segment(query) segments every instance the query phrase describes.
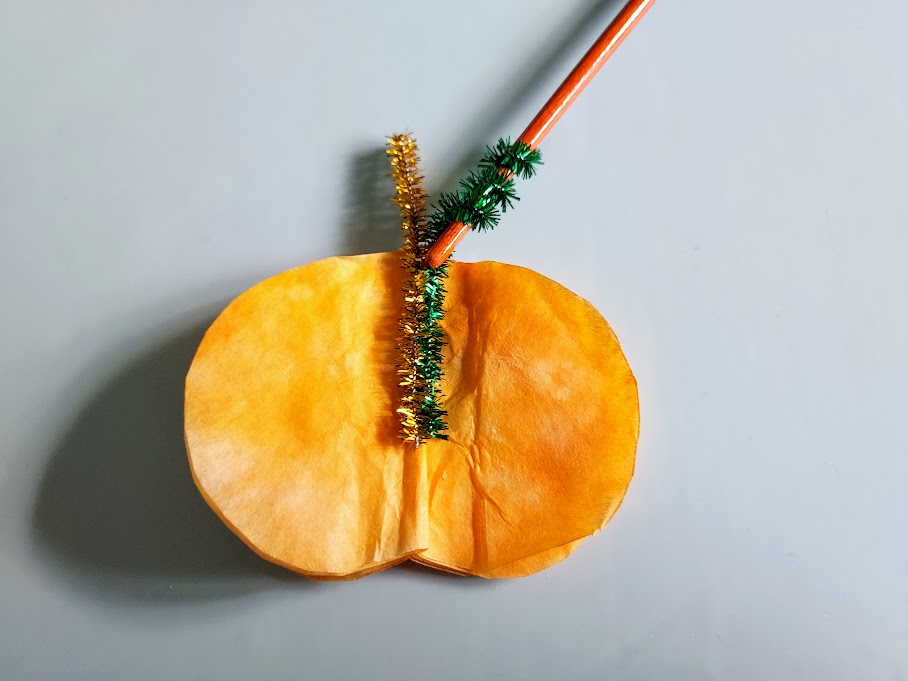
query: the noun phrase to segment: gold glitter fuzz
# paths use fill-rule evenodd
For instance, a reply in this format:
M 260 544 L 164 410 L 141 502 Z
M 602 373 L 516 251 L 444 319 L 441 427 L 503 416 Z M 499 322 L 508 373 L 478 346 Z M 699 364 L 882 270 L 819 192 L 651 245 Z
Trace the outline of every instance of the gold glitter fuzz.
M 402 439 L 413 442 L 417 448 L 427 438 L 419 423 L 420 406 L 426 395 L 425 377 L 421 374 L 420 327 L 419 315 L 423 304 L 423 292 L 425 288 L 425 272 L 420 265 L 426 249 L 424 238 L 427 220 L 425 213 L 426 194 L 422 188 L 422 178 L 418 169 L 419 158 L 417 144 L 411 135 L 399 134 L 389 138 L 387 153 L 390 157 L 396 189 L 394 201 L 399 207 L 402 221 L 403 243 L 401 258 L 406 274 L 404 285 L 404 306 L 400 323 L 400 336 L 397 343 L 401 361 L 398 367 L 399 384 L 401 388 L 401 403 L 397 411 L 400 418 Z

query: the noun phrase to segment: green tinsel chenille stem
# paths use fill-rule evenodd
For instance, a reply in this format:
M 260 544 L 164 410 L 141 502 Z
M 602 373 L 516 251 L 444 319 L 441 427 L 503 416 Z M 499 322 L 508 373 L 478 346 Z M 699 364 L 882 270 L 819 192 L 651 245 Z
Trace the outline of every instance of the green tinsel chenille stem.
M 535 175 L 537 166 L 541 164 L 541 153 L 520 140 L 513 143 L 506 139 L 500 139 L 494 147 L 488 147 L 477 168 L 460 182 L 460 191 L 444 193 L 438 199 L 426 230 L 431 245 L 449 225 L 455 222 L 471 225 L 473 229 L 481 231 L 494 228 L 498 223 L 502 214 L 512 207 L 518 199 L 515 178 L 527 179 Z

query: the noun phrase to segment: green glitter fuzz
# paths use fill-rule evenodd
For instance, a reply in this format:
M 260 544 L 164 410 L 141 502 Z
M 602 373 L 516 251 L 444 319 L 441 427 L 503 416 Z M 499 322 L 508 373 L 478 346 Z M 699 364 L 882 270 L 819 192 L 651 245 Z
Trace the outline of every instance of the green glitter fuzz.
M 502 139 L 493 147 L 488 147 L 476 170 L 460 181 L 461 190 L 451 193 L 442 193 L 435 206 L 435 210 L 428 223 L 427 234 L 431 244 L 453 221 L 471 225 L 474 230 L 484 231 L 495 227 L 504 213 L 519 199 L 516 192 L 515 178 L 528 179 L 535 175 L 537 166 L 541 164 L 541 153 L 520 140 L 511 144 L 510 139 Z

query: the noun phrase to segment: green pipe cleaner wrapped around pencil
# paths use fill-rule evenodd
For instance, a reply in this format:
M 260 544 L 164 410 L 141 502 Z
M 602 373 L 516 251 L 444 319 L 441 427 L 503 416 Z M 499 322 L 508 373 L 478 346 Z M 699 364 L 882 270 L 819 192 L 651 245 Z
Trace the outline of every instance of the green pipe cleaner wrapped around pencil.
M 401 361 L 398 367 L 399 384 L 402 390 L 401 404 L 397 411 L 401 421 L 401 437 L 417 446 L 430 439 L 447 439 L 445 413 L 440 389 L 443 359 L 444 334 L 440 324 L 444 316 L 444 281 L 448 274 L 447 264 L 429 269 L 422 264 L 428 249 L 449 224 L 459 221 L 481 231 L 494 228 L 503 214 L 518 200 L 514 177 L 531 178 L 541 160 L 540 152 L 519 141 L 500 140 L 494 147 L 488 147 L 477 169 L 460 182 L 459 192 L 441 194 L 431 218 L 425 216 L 426 193 L 422 190 L 417 145 L 410 135 L 394 135 L 388 143 L 396 189 L 395 201 L 400 209 L 404 242 L 401 254 L 403 266 L 407 274 L 404 285 L 404 305 L 398 342 Z
M 484 231 L 495 227 L 504 213 L 518 201 L 514 178 L 529 179 L 535 175 L 537 165 L 541 164 L 541 155 L 539 151 L 520 141 L 513 143 L 508 139 L 500 139 L 494 147 L 488 147 L 476 170 L 460 181 L 461 191 L 441 194 L 428 224 L 428 233 L 432 244 L 453 221 L 473 226 L 476 231 Z

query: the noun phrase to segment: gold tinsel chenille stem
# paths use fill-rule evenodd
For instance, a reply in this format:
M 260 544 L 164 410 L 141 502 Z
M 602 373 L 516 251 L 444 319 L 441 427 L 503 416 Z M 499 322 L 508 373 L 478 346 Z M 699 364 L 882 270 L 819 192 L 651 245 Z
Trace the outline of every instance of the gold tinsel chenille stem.
M 427 391 L 425 378 L 419 369 L 422 361 L 420 347 L 420 313 L 422 308 L 425 275 L 420 265 L 427 246 L 424 237 L 427 219 L 425 213 L 426 195 L 421 186 L 422 177 L 418 169 L 419 158 L 416 142 L 409 134 L 398 134 L 389 139 L 387 152 L 390 157 L 396 189 L 394 201 L 399 207 L 402 221 L 403 245 L 401 252 L 402 263 L 406 273 L 403 289 L 404 305 L 399 327 L 398 347 L 400 358 L 398 369 L 399 385 L 401 389 L 401 402 L 397 412 L 400 418 L 402 440 L 413 442 L 418 448 L 427 437 L 420 426 L 419 411 Z

